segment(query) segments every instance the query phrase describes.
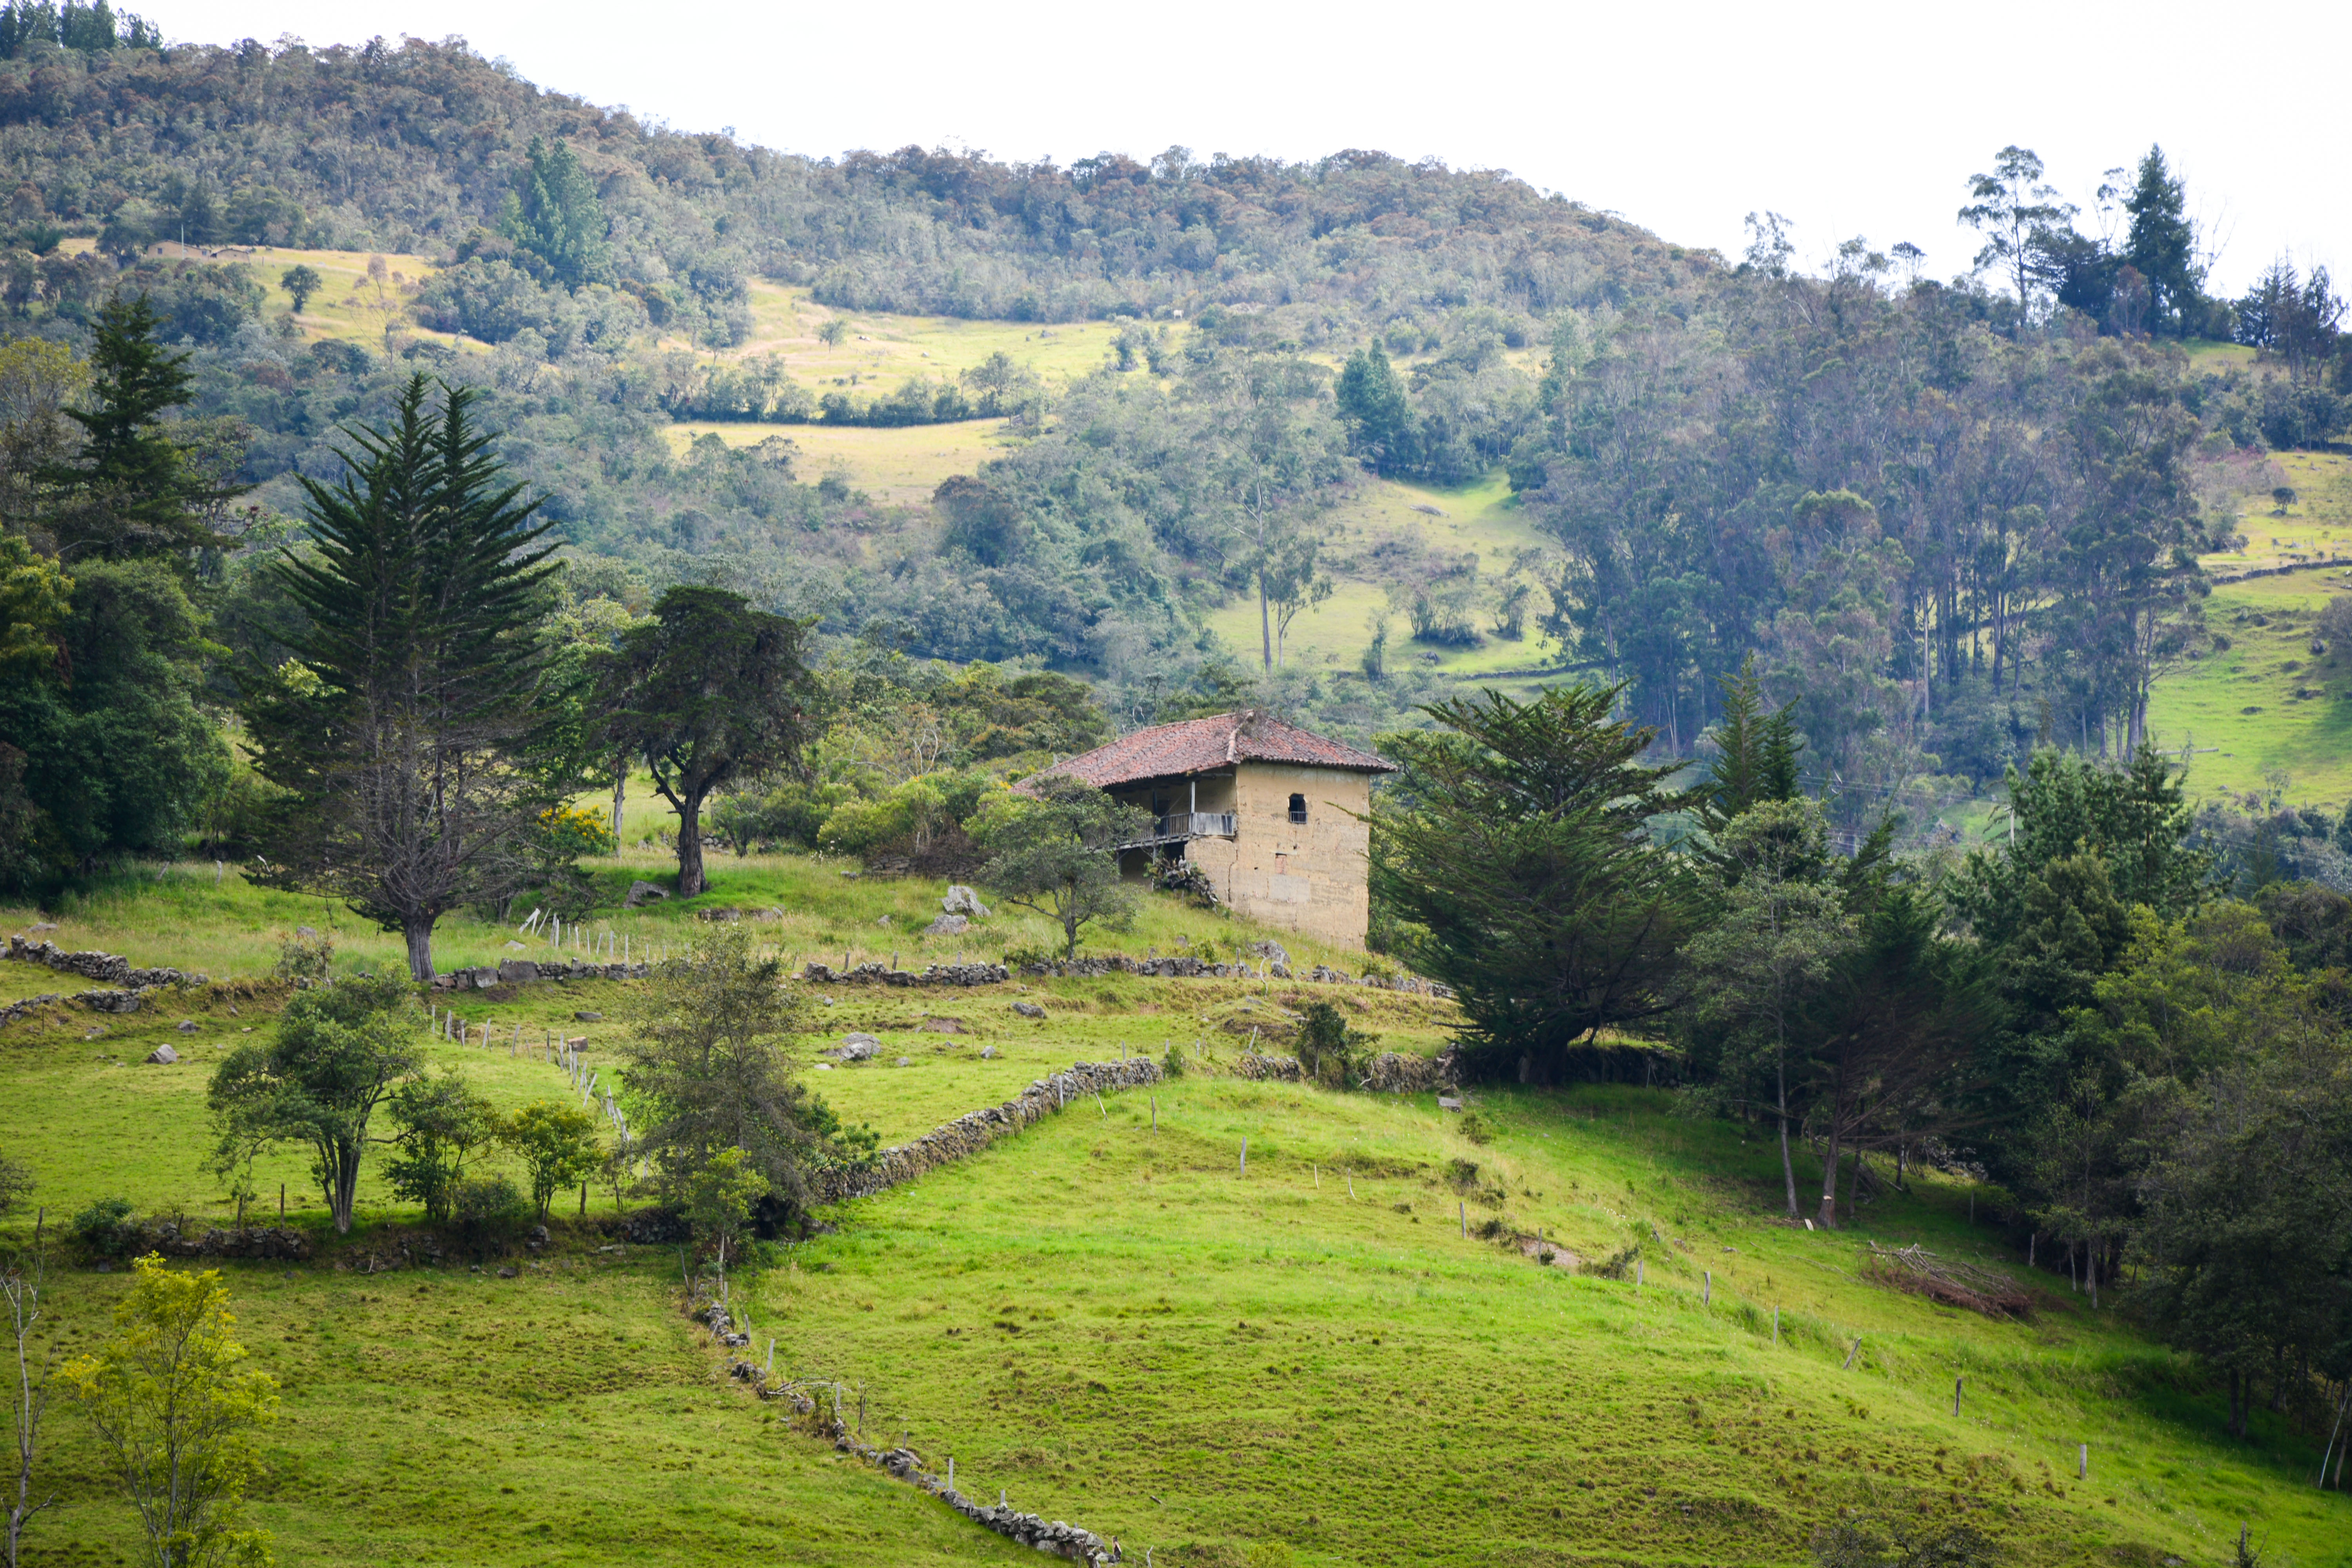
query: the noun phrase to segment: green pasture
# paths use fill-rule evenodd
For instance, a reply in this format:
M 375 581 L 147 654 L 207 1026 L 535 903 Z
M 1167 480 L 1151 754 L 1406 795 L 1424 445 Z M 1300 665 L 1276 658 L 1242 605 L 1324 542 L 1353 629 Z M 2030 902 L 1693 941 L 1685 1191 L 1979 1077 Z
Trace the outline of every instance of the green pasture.
M 2266 491 L 2246 495 L 2238 503 L 2235 530 L 2245 538 L 2242 547 L 2200 558 L 2208 572 L 2219 575 L 2300 564 L 2305 562 L 2352 557 L 2352 459 L 2335 453 L 2290 451 L 2274 454 L 2269 458 L 2296 499 L 2283 507 Z
M 869 1439 L 908 1440 L 969 1490 L 1087 1525 L 1171 1564 L 1563 1562 L 1801 1563 L 1811 1528 L 1865 1499 L 1967 1518 L 2000 1537 L 2015 1563 L 2221 1563 L 2242 1519 L 2277 1563 L 2345 1562 L 2348 1505 L 2303 1486 L 2316 1456 L 2263 1415 L 2252 1445 L 2229 1444 L 2201 1376 L 2041 1272 L 2031 1321 L 1998 1323 L 1891 1291 L 1864 1278 L 1862 1244 L 1914 1242 L 2024 1274 L 1994 1194 L 1929 1175 L 1865 1203 L 1858 1232 L 1812 1233 L 1780 1221 L 1774 1146 L 1759 1131 L 1676 1115 L 1666 1093 L 1608 1089 L 1474 1091 L 1471 1123 L 1423 1097 L 1340 1095 L 1230 1077 L 1234 1057 L 1307 999 L 1337 999 L 1387 1047 L 1433 1050 L 1453 1024 L 1450 1005 L 1366 990 L 1114 977 L 955 990 L 819 989 L 814 1030 L 792 1047 L 829 1102 L 897 1142 L 1076 1061 L 1176 1047 L 1189 1070 L 1155 1089 L 1087 1099 L 974 1158 L 830 1215 L 835 1232 L 780 1251 L 733 1291 L 782 1374 L 841 1384 Z M 417 1216 L 366 1180 L 352 1238 L 335 1241 L 297 1154 L 256 1172 L 323 1245 L 308 1267 L 229 1265 L 245 1332 L 288 1388 L 257 1510 L 288 1563 L 990 1562 L 1013 1550 L 785 1426 L 731 1384 L 677 1313 L 674 1250 L 599 1251 L 610 1195 L 565 1196 L 548 1252 L 511 1257 L 512 1280 L 463 1263 L 374 1274 Z M 146 1212 L 226 1218 L 229 1199 L 205 1173 L 204 1084 L 226 1047 L 269 1025 L 286 991 L 261 980 L 279 926 L 321 910 L 208 877 L 152 870 L 57 910 L 58 941 L 215 971 L 219 984 L 123 1017 L 51 1010 L 0 1030 L 0 1147 L 32 1164 L 52 1217 L 117 1194 Z M 470 1043 L 429 1045 L 506 1105 L 571 1092 L 561 1072 L 528 1049 L 555 1031 L 586 1037 L 590 1069 L 609 1070 L 614 1015 L 624 984 L 594 982 L 467 994 L 456 1001 Z M 714 901 L 786 908 L 807 937 L 851 938 L 864 958 L 936 902 L 927 884 L 852 881 L 814 857 L 717 860 Z M 114 1562 L 132 1542 L 68 1415 L 57 1453 L 67 1501 L 35 1537 L 38 1563 Z M 1126 951 L 1252 935 L 1243 924 L 1155 900 Z M 57 1278 L 61 1324 L 79 1342 L 97 1331 L 121 1278 L 70 1268 Z M 1594 1266 L 1638 1249 L 1641 1283 L 1544 1265 L 1517 1238 Z M 819 1054 L 854 1028 L 883 1040 L 875 1062 L 818 1068 Z M 630 913 L 631 931 L 683 942 L 697 931 L 676 907 Z M 0 964 L 9 994 L 78 985 L 26 965 Z M 175 1068 L 142 1064 L 158 1041 L 188 1058 Z M 599 869 L 619 886 L 644 863 Z
M 2231 643 L 2172 671 L 2153 688 L 2149 713 L 2150 739 L 2160 748 L 2189 759 L 2188 788 L 2197 795 L 2265 790 L 2273 773 L 2287 774 L 2286 799 L 2339 807 L 2352 796 L 2352 647 L 2314 655 L 2309 647 L 2319 610 L 2338 589 L 2333 577 L 2314 571 L 2219 585 L 2204 607 L 2208 625 Z
M 910 376 L 951 380 L 1000 351 L 1050 383 L 1076 379 L 1103 366 L 1113 342 L 1127 322 L 1045 324 L 838 310 L 814 301 L 810 289 L 756 280 L 751 286 L 754 329 L 746 342 L 728 351 L 730 357 L 779 354 L 792 376 L 809 385 L 872 385 L 892 390 Z M 845 331 L 842 342 L 827 345 L 818 334 L 826 320 L 841 319 Z M 1164 325 L 1176 342 L 1187 329 L 1180 323 L 1148 323 L 1143 330 L 1156 331 Z

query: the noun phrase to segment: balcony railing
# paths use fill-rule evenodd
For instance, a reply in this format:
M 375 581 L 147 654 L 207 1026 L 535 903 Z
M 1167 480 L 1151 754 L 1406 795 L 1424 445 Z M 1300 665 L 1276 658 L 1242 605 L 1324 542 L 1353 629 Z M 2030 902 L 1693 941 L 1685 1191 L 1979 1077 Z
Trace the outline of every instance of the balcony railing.
M 1236 814 L 1191 811 L 1170 813 L 1155 817 L 1151 836 L 1121 845 L 1122 849 L 1176 842 L 1206 837 L 1234 837 L 1237 831 Z

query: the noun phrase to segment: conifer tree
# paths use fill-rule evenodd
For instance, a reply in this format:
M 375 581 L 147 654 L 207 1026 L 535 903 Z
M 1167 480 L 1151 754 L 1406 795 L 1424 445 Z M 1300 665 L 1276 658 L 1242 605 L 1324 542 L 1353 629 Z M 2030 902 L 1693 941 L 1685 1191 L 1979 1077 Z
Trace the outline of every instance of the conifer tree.
M 446 388 L 439 410 L 428 409 L 425 378 L 409 381 L 389 427 L 354 429 L 344 478 L 333 486 L 304 478 L 314 554 L 286 553 L 275 570 L 311 623 L 278 670 L 249 670 L 247 712 L 262 775 L 291 793 L 261 879 L 342 895 L 356 912 L 405 934 L 413 977 L 430 979 L 433 926 L 450 909 L 513 892 L 533 868 L 527 841 L 538 815 L 562 793 L 548 770 L 543 661 L 530 637 L 553 566 L 535 501 L 525 502 L 470 418 L 471 390 Z
M 197 549 L 224 543 L 205 512 L 241 491 L 211 484 L 194 470 L 163 415 L 190 402 L 194 380 L 185 353 L 171 353 L 156 340 L 160 320 L 144 294 L 126 301 L 118 298 L 99 308 L 89 360 L 94 406 L 62 410 L 83 431 L 80 449 L 68 459 L 46 464 L 37 477 L 47 493 L 39 524 L 60 559 L 121 558 Z
M 606 278 L 611 270 L 606 222 L 592 180 L 566 142 L 549 144 L 535 137 L 528 146 L 526 165 L 518 172 L 514 192 L 509 196 L 500 223 L 506 236 L 543 262 L 556 280 L 570 288 Z

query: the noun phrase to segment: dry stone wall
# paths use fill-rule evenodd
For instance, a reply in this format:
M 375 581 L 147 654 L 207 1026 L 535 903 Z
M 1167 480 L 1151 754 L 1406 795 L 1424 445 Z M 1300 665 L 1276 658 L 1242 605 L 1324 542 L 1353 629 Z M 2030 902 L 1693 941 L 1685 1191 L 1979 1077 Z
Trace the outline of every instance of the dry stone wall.
M 1158 1064 L 1142 1057 L 1112 1063 L 1080 1063 L 1034 1083 L 1009 1101 L 964 1115 L 908 1143 L 884 1150 L 856 1166 L 836 1167 L 819 1173 L 812 1184 L 820 1202 L 835 1202 L 872 1195 L 916 1178 L 932 1169 L 969 1156 L 1077 1100 L 1100 1093 L 1159 1083 L 1162 1075 Z
M 101 983 L 101 988 L 86 990 L 66 997 L 55 993 L 26 999 L 0 1009 L 0 1027 L 33 1014 L 45 1006 L 67 1000 L 96 1012 L 119 1015 L 138 1012 L 146 994 L 159 987 L 207 984 L 207 975 L 168 967 L 136 967 L 122 956 L 94 951 L 66 952 L 47 940 L 28 942 L 20 932 L 10 935 L 5 957 L 7 961 L 38 963 L 51 970 Z
M 819 1427 L 837 1451 L 856 1457 L 937 1498 L 972 1522 L 1042 1552 L 1090 1564 L 1113 1564 L 1124 1561 L 1120 1544 L 1084 1528 L 1014 1509 L 1007 1503 L 988 1505 L 966 1496 L 928 1468 L 920 1455 L 909 1447 L 881 1448 L 864 1443 L 836 1414 Z M 730 1359 L 726 1372 L 731 1379 L 748 1384 L 761 1401 L 785 1401 L 801 1415 L 815 1415 L 818 1405 L 801 1385 L 777 1381 L 761 1365 L 746 1358 Z M 698 1286 L 687 1299 L 687 1314 L 709 1331 L 717 1344 L 730 1349 L 750 1349 L 751 1335 L 737 1330 L 727 1309 L 710 1298 L 707 1287 Z
M 854 984 L 879 984 L 896 987 L 929 986 L 966 987 L 1004 983 L 1011 978 L 1011 973 L 1003 963 L 966 963 L 928 966 L 919 972 L 903 970 L 875 961 L 839 970 L 821 963 L 810 962 L 803 966 L 803 978 L 811 984 L 842 985 Z

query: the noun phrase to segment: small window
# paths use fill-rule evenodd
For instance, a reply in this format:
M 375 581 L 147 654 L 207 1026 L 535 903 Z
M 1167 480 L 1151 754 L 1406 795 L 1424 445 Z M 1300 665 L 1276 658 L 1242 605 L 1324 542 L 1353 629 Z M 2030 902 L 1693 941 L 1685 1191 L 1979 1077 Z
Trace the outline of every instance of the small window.
M 1307 820 L 1307 812 L 1306 797 L 1301 794 L 1293 794 L 1289 796 L 1288 812 L 1290 823 L 1303 826 Z

